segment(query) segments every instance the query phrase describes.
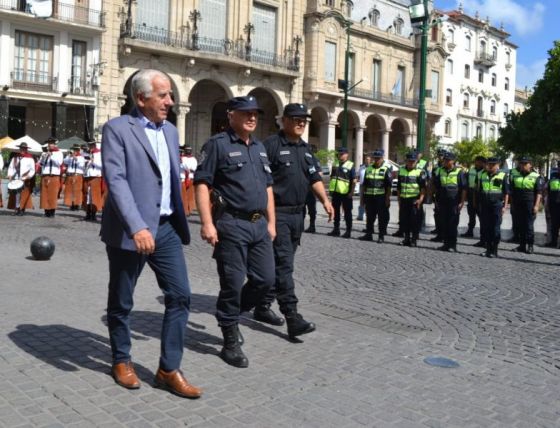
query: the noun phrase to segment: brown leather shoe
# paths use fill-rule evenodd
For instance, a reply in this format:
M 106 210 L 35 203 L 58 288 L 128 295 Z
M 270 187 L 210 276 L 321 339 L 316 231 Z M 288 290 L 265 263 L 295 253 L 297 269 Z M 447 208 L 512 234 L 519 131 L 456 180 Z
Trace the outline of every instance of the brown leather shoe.
M 202 389 L 189 384 L 187 380 L 183 375 L 180 370 L 175 370 L 170 372 L 166 372 L 159 368 L 155 377 L 155 386 L 164 389 L 165 389 L 176 395 L 187 398 L 199 398 L 202 394 Z
M 112 376 L 117 384 L 124 387 L 128 389 L 136 389 L 140 388 L 140 382 L 135 372 L 132 362 L 128 361 L 129 362 L 125 362 L 114 364 L 112 368 Z

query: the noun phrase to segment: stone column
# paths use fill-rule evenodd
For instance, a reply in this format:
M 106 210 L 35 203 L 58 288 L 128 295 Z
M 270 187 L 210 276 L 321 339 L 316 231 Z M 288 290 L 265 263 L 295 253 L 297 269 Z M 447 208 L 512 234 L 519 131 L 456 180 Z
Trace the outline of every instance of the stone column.
M 87 122 L 86 122 L 84 131 L 86 138 L 93 139 L 94 139 L 94 128 L 95 122 L 94 124 L 95 118 L 95 106 L 85 106 Z
M 179 139 L 179 146 L 183 146 L 188 143 L 186 140 L 186 116 L 190 110 L 190 107 L 184 104 L 180 104 L 175 107 L 175 111 L 177 116 L 177 127 Z
M 382 135 L 382 148 L 384 152 L 385 157 L 388 158 L 389 158 L 389 131 L 387 130 L 384 130 L 380 131 Z
M 336 125 L 339 123 L 330 121 L 324 123 L 327 133 L 327 149 L 330 150 L 334 150 L 335 148 L 335 133 Z
M 9 98 L 5 96 L 1 96 L 0 99 L 0 139 L 8 135 L 9 112 Z
M 412 148 L 413 146 L 413 141 L 412 134 L 405 134 L 405 143 L 408 148 Z
M 363 142 L 364 128 L 360 127 L 356 127 L 355 129 L 356 133 L 356 137 L 355 144 L 356 142 L 355 151 L 356 151 L 355 156 L 355 165 L 358 166 L 362 164 L 363 160 Z

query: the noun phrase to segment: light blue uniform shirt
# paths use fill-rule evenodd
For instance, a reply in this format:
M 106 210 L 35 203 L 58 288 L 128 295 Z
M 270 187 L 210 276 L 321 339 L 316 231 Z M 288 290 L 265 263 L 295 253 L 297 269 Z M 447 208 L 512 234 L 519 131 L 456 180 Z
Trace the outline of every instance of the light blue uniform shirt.
M 160 208 L 160 216 L 172 215 L 174 208 L 171 199 L 171 180 L 170 159 L 169 152 L 163 129 L 166 123 L 166 121 L 159 125 L 159 126 L 152 122 L 140 113 L 140 119 L 146 135 L 155 154 L 160 172 L 162 177 L 162 192 Z

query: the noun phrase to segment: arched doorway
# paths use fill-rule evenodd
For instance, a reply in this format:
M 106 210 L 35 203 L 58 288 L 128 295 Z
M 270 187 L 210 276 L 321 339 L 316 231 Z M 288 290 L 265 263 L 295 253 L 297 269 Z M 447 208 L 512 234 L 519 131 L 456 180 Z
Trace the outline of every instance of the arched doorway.
M 309 126 L 309 134 L 308 141 L 315 151 L 322 149 L 328 149 L 328 116 L 326 111 L 321 107 L 316 107 L 311 110 L 311 121 L 308 126 Z
M 136 70 L 128 79 L 123 89 L 123 93 L 126 97 L 125 103 L 121 109 L 120 115 L 129 114 L 134 107 L 134 103 L 131 92 L 131 82 L 133 77 L 137 74 L 139 70 Z M 173 80 L 165 73 L 169 79 L 171 83 L 171 87 L 173 92 L 173 100 L 176 105 L 179 101 L 177 88 Z M 169 112 L 166 120 L 175 125 L 177 124 L 177 116 L 175 112 L 172 108 Z
M 258 106 L 264 111 L 259 117 L 258 126 L 253 136 L 261 141 L 278 132 L 279 129 L 276 118 L 279 114 L 278 105 L 274 98 L 268 90 L 261 88 L 256 88 L 248 93 L 257 99 Z
M 364 137 L 364 154 L 369 153 L 375 150 L 383 149 L 383 132 L 385 129 L 385 123 L 382 118 L 376 115 L 370 115 L 366 120 L 366 131 Z
M 401 119 L 395 119 L 391 125 L 391 130 L 389 140 L 389 151 L 388 158 L 398 163 L 403 160 L 399 155 L 399 151 L 403 151 L 406 146 L 407 130 L 407 126 L 405 121 Z
M 359 125 L 358 119 L 354 112 L 348 110 L 347 139 L 347 146 L 349 154 L 349 159 L 356 159 L 356 132 L 355 128 Z M 336 126 L 335 135 L 336 140 L 335 145 L 336 148 L 343 146 L 342 135 L 342 131 L 344 120 L 344 111 L 339 113 L 337 119 L 338 125 Z
M 199 152 L 203 145 L 211 135 L 222 131 L 226 129 L 228 124 L 226 110 L 226 103 L 230 96 L 220 84 L 208 79 L 204 79 L 196 83 L 189 94 L 189 103 L 191 106 L 190 110 L 185 119 L 186 123 L 186 136 L 185 143 L 193 148 L 195 153 Z

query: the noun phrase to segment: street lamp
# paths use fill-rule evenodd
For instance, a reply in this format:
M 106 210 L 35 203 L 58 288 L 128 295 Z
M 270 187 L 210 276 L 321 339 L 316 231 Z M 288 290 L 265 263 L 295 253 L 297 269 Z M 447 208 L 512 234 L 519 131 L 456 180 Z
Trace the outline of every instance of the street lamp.
M 341 141 L 342 147 L 347 147 L 348 123 L 348 92 L 352 89 L 349 85 L 349 68 L 350 46 L 350 29 L 352 25 L 352 21 L 347 19 L 339 12 L 335 10 L 329 10 L 324 14 L 325 18 L 330 17 L 334 17 L 345 29 L 347 38 L 345 56 L 344 80 L 338 80 L 338 88 L 343 90 L 344 94 L 343 113 L 343 121 L 341 133 Z
M 426 111 L 425 105 L 426 87 L 428 35 L 429 26 L 428 21 L 432 9 L 430 0 L 421 0 L 417 3 L 409 6 L 409 11 L 412 24 L 416 23 L 420 23 L 421 35 L 421 60 L 420 81 L 419 102 L 417 124 L 417 151 L 423 154 L 425 146 L 425 133 Z

